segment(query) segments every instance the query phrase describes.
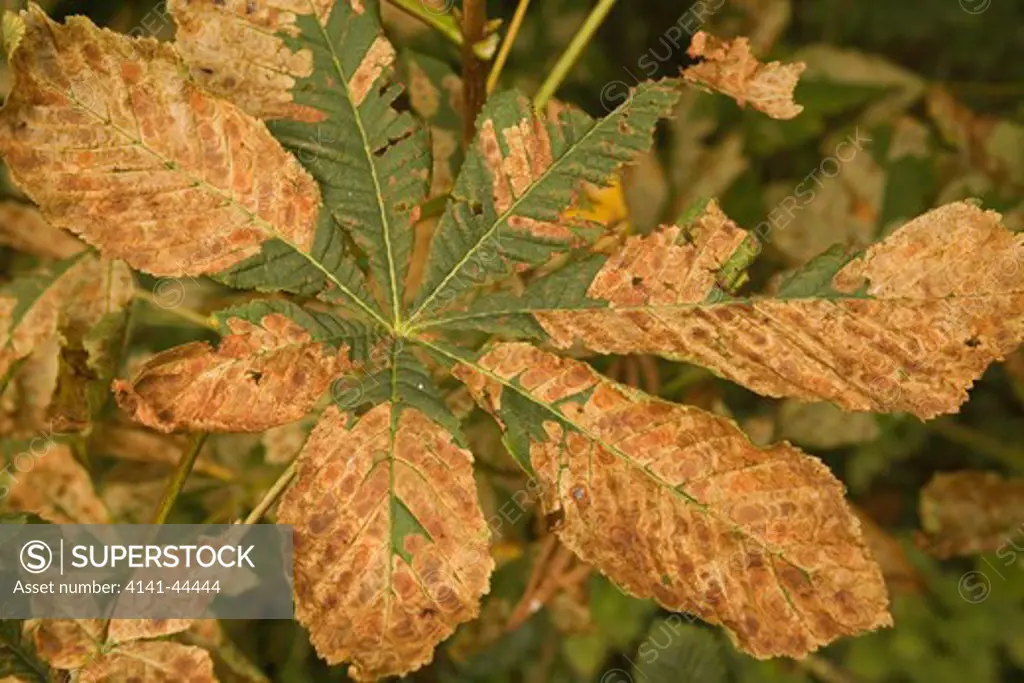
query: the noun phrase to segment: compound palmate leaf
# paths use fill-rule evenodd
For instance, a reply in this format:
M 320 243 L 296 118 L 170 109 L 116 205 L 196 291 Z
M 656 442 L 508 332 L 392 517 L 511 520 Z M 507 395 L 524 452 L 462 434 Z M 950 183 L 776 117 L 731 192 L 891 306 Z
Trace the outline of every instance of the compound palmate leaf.
M 266 301 L 218 313 L 224 336 L 216 350 L 203 341 L 186 344 L 153 356 L 130 382 L 119 380 L 113 384 L 120 406 L 139 422 L 167 433 L 178 429 L 259 432 L 300 419 L 318 402 L 333 380 L 353 368 L 352 348 L 359 348 L 363 353 L 375 330 L 324 311 L 308 309 L 283 301 Z
M 49 223 L 75 232 L 109 256 L 122 258 L 134 267 L 158 275 L 204 274 L 218 272 L 258 252 L 263 241 L 280 238 L 302 253 L 311 250 L 321 197 L 314 181 L 259 122 L 229 104 L 212 97 L 183 77 L 179 56 L 169 47 L 151 39 L 134 39 L 96 27 L 83 17 L 70 17 L 64 25 L 53 22 L 34 5 L 19 16 L 26 30 L 10 61 L 16 84 L 0 115 L 0 148 L 16 182 L 37 202 Z
M 846 409 L 882 412 L 907 411 L 924 418 L 958 410 L 970 385 L 990 363 L 1013 351 L 1024 339 L 1024 238 L 1002 227 L 999 214 L 958 201 L 917 218 L 858 257 L 812 263 L 782 287 L 777 297 L 730 298 L 715 284 L 734 258 L 744 259 L 749 238 L 711 205 L 695 231 L 668 225 L 645 237 L 633 237 L 612 257 L 596 256 L 536 282 L 519 298 L 491 298 L 434 324 L 497 330 L 538 337 L 561 349 L 578 345 L 600 353 L 651 353 L 698 364 L 764 395 L 831 401 Z
M 205 83 L 211 81 L 217 92 L 260 114 L 278 119 L 270 124 L 274 135 L 294 153 L 320 183 L 326 210 L 338 228 L 348 232 L 369 258 L 370 270 L 393 320 L 399 320 L 405 278 L 413 243 L 413 227 L 429 185 L 431 161 L 427 133 L 408 112 L 398 113 L 391 105 L 403 90 L 390 82 L 396 52 L 381 30 L 377 0 L 295 1 L 260 3 L 195 0 L 171 4 L 179 24 L 178 43 Z
M 459 295 L 511 272 L 516 266 L 540 264 L 553 254 L 585 241 L 595 227 L 580 219 L 573 221 L 564 215 L 577 204 L 582 181 L 604 186 L 610 183 L 616 170 L 650 148 L 655 123 L 669 114 L 678 97 L 679 82 L 669 80 L 639 84 L 619 107 L 598 122 L 568 106 L 549 117 L 537 114 L 528 99 L 513 91 L 491 96 L 477 121 L 477 137 L 466 158 L 432 242 L 423 284 L 415 300 L 410 321 L 433 313 L 451 303 Z
M 724 626 L 738 645 L 758 658 L 781 656 L 801 657 L 839 637 L 891 624 L 882 575 L 865 546 L 858 522 L 845 502 L 843 487 L 820 461 L 785 443 L 762 449 L 753 445 L 734 423 L 696 408 L 667 403 L 601 377 L 586 364 L 547 353 L 527 344 L 505 342 L 456 367 L 455 374 L 467 384 L 478 403 L 494 414 L 506 431 L 506 441 L 513 453 L 533 470 L 544 488 L 541 497 L 545 512 L 559 520 L 557 534 L 566 545 L 635 596 L 655 599 L 668 609 L 686 611 Z
M 452 633 L 456 625 L 478 615 L 480 597 L 487 592 L 493 563 L 488 550 L 489 533 L 477 500 L 470 453 L 452 443 L 450 434 L 415 408 L 384 402 L 356 420 L 331 406 L 324 414 L 299 457 L 296 483 L 282 500 L 277 522 L 294 525 L 296 610 L 298 621 L 308 628 L 316 651 L 330 663 L 352 661 L 348 674 L 360 681 L 401 674 L 420 668 L 432 659 L 434 647 Z

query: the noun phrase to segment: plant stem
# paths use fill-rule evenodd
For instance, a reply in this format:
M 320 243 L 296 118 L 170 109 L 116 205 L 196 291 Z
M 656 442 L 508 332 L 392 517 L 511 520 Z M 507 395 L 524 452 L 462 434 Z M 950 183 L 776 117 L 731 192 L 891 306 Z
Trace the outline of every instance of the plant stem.
M 276 501 L 291 482 L 297 471 L 297 464 L 294 460 L 284 471 L 267 492 L 259 503 L 245 519 L 242 523 L 247 525 L 257 523 Z
M 516 38 L 525 17 L 530 0 L 519 0 L 517 7 L 503 42 L 487 79 L 486 88 L 487 95 L 492 93 L 496 87 L 512 46 Z
M 803 669 L 825 683 L 855 683 L 855 680 L 851 676 L 827 659 L 819 655 L 807 655 L 807 657 L 798 663 Z
M 468 147 L 472 142 L 475 132 L 475 121 L 486 99 L 486 77 L 482 63 L 474 53 L 472 46 L 485 37 L 487 22 L 485 0 L 464 0 L 462 16 L 462 68 L 464 107 L 463 116 L 463 132 L 464 144 Z
M 541 86 L 534 99 L 535 108 L 542 109 L 553 95 L 574 65 L 600 25 L 617 0 L 599 0 L 597 4 L 588 16 L 566 50 L 561 56 Z
M 170 481 L 169 481 L 152 522 L 152 524 L 164 524 L 169 516 L 170 512 L 188 477 L 208 436 L 204 431 L 193 436 L 188 449 L 181 458 Z
M 393 5 L 435 29 L 446 39 L 460 48 L 464 45 L 463 36 L 458 23 L 451 12 L 430 11 L 422 0 L 390 0 Z M 497 41 L 486 35 L 473 45 L 473 50 L 477 57 L 483 60 L 488 60 L 493 57 Z
M 1000 462 L 1015 471 L 1024 471 L 1024 451 L 1004 443 L 998 439 L 947 418 L 926 422 L 928 429 L 949 441 L 966 447 Z
M 152 307 L 170 314 L 197 325 L 216 331 L 218 331 L 217 325 L 208 317 L 181 306 L 175 306 L 171 307 L 161 304 L 151 292 L 140 287 L 136 287 L 134 294 L 135 298 L 144 301 L 152 306 Z

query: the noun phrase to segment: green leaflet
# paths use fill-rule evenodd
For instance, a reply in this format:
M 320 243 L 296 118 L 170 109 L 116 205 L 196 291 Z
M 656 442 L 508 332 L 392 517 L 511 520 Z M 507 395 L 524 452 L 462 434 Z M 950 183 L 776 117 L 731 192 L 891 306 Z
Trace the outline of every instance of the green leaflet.
M 727 680 L 726 657 L 714 632 L 696 625 L 681 614 L 673 614 L 666 618 L 655 621 L 638 647 L 633 667 L 635 679 L 658 683 L 723 683 Z
M 518 296 L 506 293 L 479 297 L 463 310 L 453 311 L 425 324 L 424 328 L 440 328 L 456 331 L 480 331 L 512 339 L 543 341 L 548 337 L 533 314 L 551 312 L 580 312 L 590 309 L 605 309 L 610 304 L 603 299 L 588 297 L 587 290 L 609 258 L 603 255 L 591 255 L 534 281 Z M 865 298 L 865 294 L 859 292 L 851 294 L 837 292 L 831 288 L 831 280 L 840 269 L 859 255 L 837 245 L 792 274 L 783 283 L 774 299 L 831 298 Z M 752 234 L 743 241 L 718 271 L 718 284 L 728 289 L 744 279 L 746 269 L 760 252 L 760 245 Z M 745 305 L 766 297 L 732 297 L 719 287 L 713 287 L 702 302 L 636 306 L 637 311 L 676 310 L 682 307 L 705 308 L 720 304 Z
M 301 326 L 309 332 L 311 341 L 325 342 L 337 348 L 343 344 L 349 347 L 349 356 L 353 363 L 364 363 L 371 357 L 374 347 L 386 339 L 384 330 L 361 321 L 341 317 L 332 312 L 281 300 L 256 300 L 238 307 L 221 310 L 213 314 L 222 333 L 227 335 L 231 331 L 228 323 L 229 319 L 238 318 L 260 325 L 265 317 L 273 314 L 282 315 Z
M 861 252 L 852 252 L 842 245 L 835 245 L 813 259 L 788 277 L 781 285 L 778 292 L 778 298 L 788 299 L 809 298 L 848 298 L 867 295 L 856 293 L 852 295 L 835 291 L 832 286 L 832 280 L 843 267 L 862 254 Z
M 576 206 L 578 186 L 585 181 L 605 186 L 616 170 L 650 148 L 654 126 L 660 118 L 667 116 L 678 97 L 675 80 L 641 83 L 624 103 L 605 118 L 596 122 L 577 110 L 567 109 L 555 121 L 538 115 L 524 96 L 513 91 L 492 95 L 477 121 L 477 138 L 464 163 L 448 205 L 433 240 L 424 283 L 417 295 L 409 321 L 437 312 L 466 291 L 509 273 L 516 264 L 537 265 L 556 253 L 584 240 L 580 232 L 590 227 L 569 221 L 562 215 Z
M 501 416 L 504 421 L 502 440 L 508 452 L 522 469 L 532 477 L 536 476 L 530 460 L 530 444 L 534 441 L 542 441 L 548 438 L 543 426 L 544 421 L 555 421 L 564 423 L 560 415 L 549 407 L 539 403 L 526 393 L 510 383 L 509 387 L 516 390 L 505 392 L 502 398 Z M 451 370 L 462 362 L 479 370 L 483 370 L 476 361 L 484 352 L 474 352 L 443 342 L 430 342 L 420 339 L 417 343 L 439 363 Z M 572 429 L 571 425 L 565 424 L 567 428 Z M 505 415 L 512 419 L 504 420 Z
M 426 133 L 408 112 L 399 113 L 391 106 L 403 89 L 389 82 L 395 52 L 381 32 L 377 0 L 365 0 L 357 13 L 349 2 L 336 2 L 323 24 L 311 14 L 297 17 L 301 35 L 284 39 L 292 51 L 310 50 L 315 65 L 311 77 L 299 80 L 293 90 L 295 103 L 324 115 L 320 121 L 276 120 L 268 125 L 276 137 L 293 152 L 320 183 L 324 201 L 324 212 L 336 227 L 348 232 L 369 259 L 370 273 L 383 294 L 390 321 L 399 322 L 405 276 L 413 242 L 413 228 L 419 203 L 425 198 L 430 174 L 430 157 Z
M 0 624 L 0 678 L 15 677 L 19 680 L 43 683 L 50 681 L 50 668 L 36 654 L 31 642 L 22 636 L 22 628 L 23 622 L 19 620 L 2 620 Z
M 355 262 L 345 236 L 326 210 L 322 208 L 311 255 L 302 254 L 281 240 L 270 240 L 264 243 L 260 253 L 215 276 L 216 279 L 231 287 L 266 292 L 283 291 L 306 296 L 318 296 L 326 301 L 341 306 L 353 307 L 381 323 L 385 322 L 379 306 L 370 293 L 364 275 Z
M 388 367 L 365 377 L 351 377 L 343 380 L 348 388 L 346 394 L 354 402 L 347 405 L 338 405 L 343 409 L 353 409 L 355 402 L 375 406 L 389 401 L 396 406 L 396 417 L 404 407 L 414 408 L 441 426 L 452 435 L 454 442 L 461 447 L 468 448 L 468 442 L 462 432 L 459 419 L 452 414 L 429 371 L 411 349 L 400 342 L 396 342 L 390 355 Z
M 455 331 L 481 331 L 515 339 L 543 340 L 547 335 L 531 314 L 535 310 L 602 308 L 607 306 L 607 302 L 587 299 L 586 290 L 608 257 L 601 255 L 592 255 L 581 261 L 572 263 L 530 284 L 520 297 L 509 293 L 480 296 L 466 309 L 449 313 L 424 325 L 424 329 L 436 326 Z

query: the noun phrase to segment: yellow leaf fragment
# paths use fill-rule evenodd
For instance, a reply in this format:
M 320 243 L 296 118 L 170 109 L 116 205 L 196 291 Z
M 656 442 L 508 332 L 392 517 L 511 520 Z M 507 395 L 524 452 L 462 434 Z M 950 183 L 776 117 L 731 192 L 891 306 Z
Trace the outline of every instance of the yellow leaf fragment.
M 792 119 L 804 109 L 793 101 L 793 94 L 800 75 L 807 66 L 803 63 L 782 64 L 777 61 L 762 65 L 751 53 L 748 38 L 739 37 L 730 41 L 720 39 L 701 30 L 693 36 L 688 52 L 689 57 L 704 58 L 702 62 L 683 70 L 683 76 L 687 81 L 701 85 L 733 98 L 741 107 L 747 104 L 775 119 Z
M 84 248 L 83 244 L 65 231 L 55 228 L 46 222 L 36 207 L 19 202 L 9 200 L 0 202 L 0 244 L 7 246 L 22 252 L 54 259 L 64 259 L 76 254 Z
M 231 334 L 224 337 L 216 350 L 202 342 L 193 342 L 156 355 L 146 363 L 131 382 L 118 379 L 113 386 L 119 405 L 136 420 L 159 431 L 189 430 L 258 432 L 300 419 L 312 408 L 334 379 L 352 367 L 345 346 L 335 349 L 326 343 L 313 341 L 308 331 L 282 314 L 273 313 L 263 317 L 260 326 L 240 318 L 228 319 Z
M 32 440 L 25 450 L 14 454 L 6 464 L 13 475 L 7 486 L 10 491 L 3 502 L 4 506 L 14 511 L 31 512 L 55 524 L 104 524 L 110 521 L 107 511 L 95 492 L 89 474 L 75 459 L 70 448 L 65 444 L 53 442 L 49 436 L 43 436 Z
M 833 640 L 891 624 L 885 587 L 879 568 L 870 557 L 857 521 L 845 501 L 843 487 L 820 461 L 785 443 L 762 449 L 754 446 L 732 422 L 696 408 L 667 403 L 601 377 L 587 365 L 522 344 L 498 344 L 472 365 L 458 366 L 455 374 L 467 384 L 480 404 L 506 423 L 515 418 L 511 410 L 501 411 L 508 395 L 514 392 L 551 415 L 540 424 L 518 425 L 517 431 L 530 429 L 529 462 L 543 486 L 542 501 L 546 513 L 561 518 L 558 534 L 563 543 L 634 596 L 654 599 L 668 609 L 685 611 L 724 626 L 739 647 L 759 658 L 782 656 L 801 657 Z
M 312 15 L 323 21 L 334 3 L 329 0 L 169 0 L 168 7 L 177 24 L 175 46 L 189 66 L 193 78 L 208 90 L 233 103 L 252 116 L 265 119 L 288 118 L 316 121 L 321 115 L 310 108 L 296 104 L 291 91 L 298 79 L 308 77 L 313 72 L 313 54 L 307 49 L 292 51 L 285 43 L 284 36 L 296 36 L 299 32 L 297 21 L 300 16 Z
M 920 515 L 925 536 L 923 543 L 929 554 L 942 558 L 997 551 L 1022 530 L 1021 524 L 1024 519 L 1024 478 L 1005 478 L 993 472 L 971 471 L 937 473 L 921 492 Z
M 966 397 L 966 390 L 990 363 L 1017 349 L 1024 337 L 1024 237 L 1002 227 L 999 214 L 959 201 L 921 215 L 841 269 L 830 283 L 835 292 L 769 299 L 725 300 L 715 292 L 714 271 L 738 239 L 730 228 L 708 246 L 673 244 L 674 227 L 628 241 L 620 257 L 608 259 L 587 289 L 588 298 L 608 301 L 608 307 L 538 311 L 534 315 L 558 349 L 578 344 L 599 353 L 656 354 L 702 365 L 763 395 L 829 401 L 849 410 L 887 412 L 906 411 L 923 418 L 956 411 Z
M 349 676 L 361 681 L 411 672 L 431 661 L 435 646 L 450 635 L 458 624 L 477 617 L 481 596 L 487 592 L 493 563 L 488 551 L 488 531 L 477 499 L 470 452 L 456 446 L 447 432 L 413 408 L 381 404 L 362 416 L 354 426 L 347 426 L 349 418 L 332 406 L 325 412 L 300 455 L 296 484 L 282 498 L 277 522 L 294 525 L 296 615 L 306 628 L 319 655 L 332 665 L 350 660 Z
M 167 641 L 133 642 L 118 646 L 102 656 L 92 660 L 79 672 L 79 680 L 95 683 L 135 683 L 141 681 L 148 683 L 178 683 L 185 681 L 192 683 L 216 683 L 212 659 L 207 651 L 201 648 Z
M 230 104 L 208 94 L 186 78 L 178 55 L 171 47 L 150 39 L 136 39 L 98 28 L 83 17 L 70 17 L 65 25 L 53 22 L 35 5 L 20 15 L 27 31 L 11 62 L 16 85 L 0 115 L 0 149 L 17 184 L 36 201 L 47 221 L 56 227 L 70 230 L 111 257 L 122 258 L 137 269 L 161 276 L 196 275 L 221 271 L 259 252 L 262 242 L 276 237 L 305 252 L 311 248 L 321 198 L 315 181 L 260 123 Z

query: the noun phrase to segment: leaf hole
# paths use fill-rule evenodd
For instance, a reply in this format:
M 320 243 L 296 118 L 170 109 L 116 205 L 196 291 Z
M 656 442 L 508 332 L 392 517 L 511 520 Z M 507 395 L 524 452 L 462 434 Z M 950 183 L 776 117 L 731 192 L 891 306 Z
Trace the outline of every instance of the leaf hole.
M 642 284 L 643 282 L 643 277 L 634 276 L 631 278 L 631 282 L 632 286 L 636 287 Z
M 258 371 L 250 370 L 245 373 L 258 387 L 261 382 L 263 377 L 263 373 Z
M 975 348 L 980 347 L 981 343 L 976 336 L 973 336 L 965 341 L 965 345 L 970 348 Z

